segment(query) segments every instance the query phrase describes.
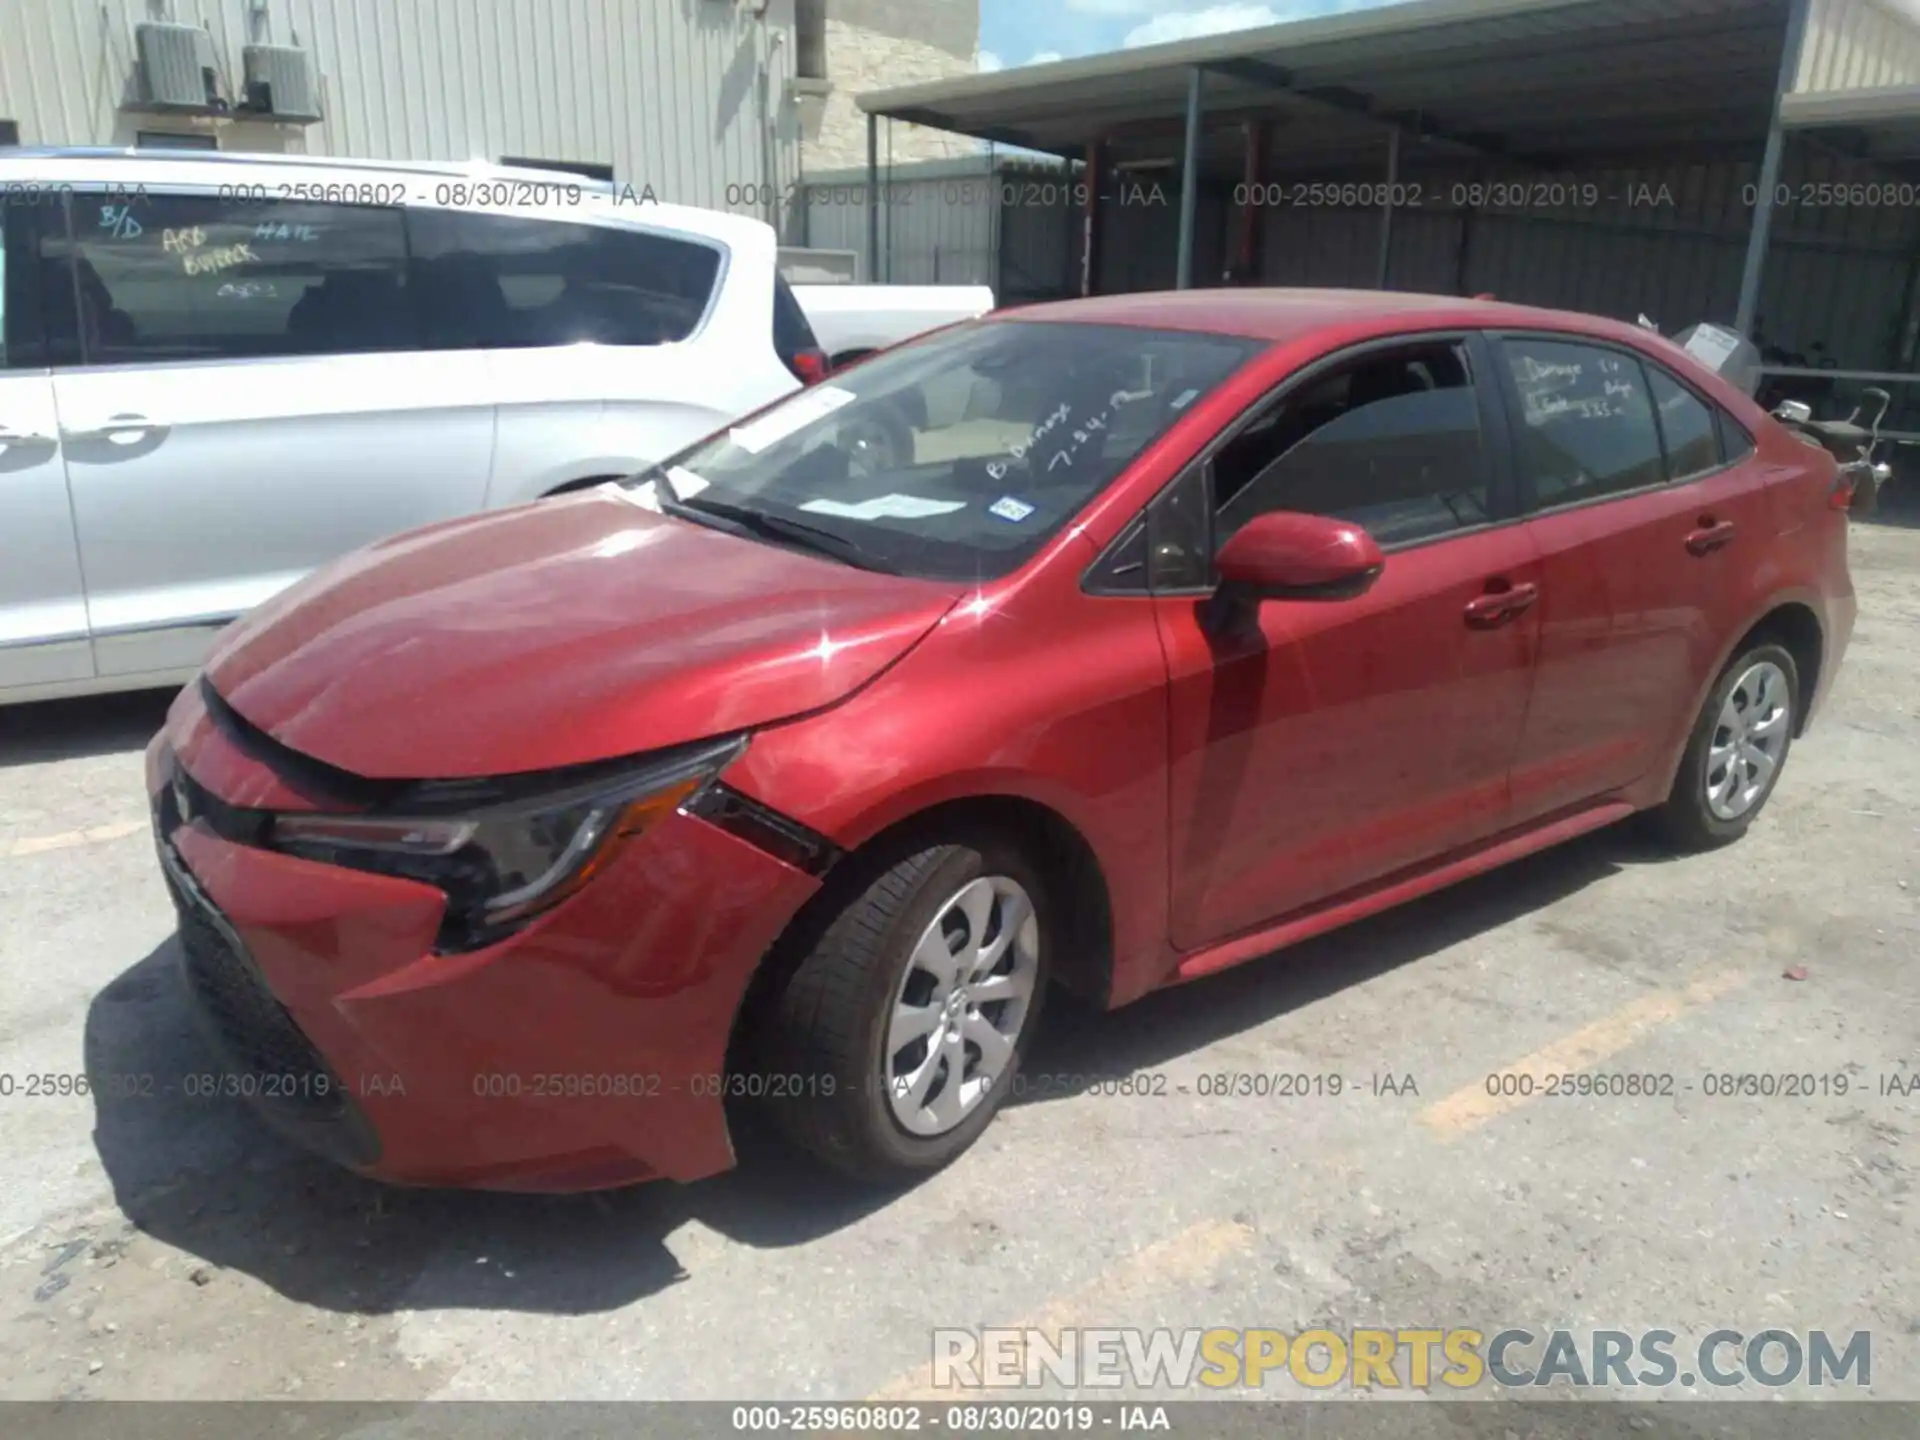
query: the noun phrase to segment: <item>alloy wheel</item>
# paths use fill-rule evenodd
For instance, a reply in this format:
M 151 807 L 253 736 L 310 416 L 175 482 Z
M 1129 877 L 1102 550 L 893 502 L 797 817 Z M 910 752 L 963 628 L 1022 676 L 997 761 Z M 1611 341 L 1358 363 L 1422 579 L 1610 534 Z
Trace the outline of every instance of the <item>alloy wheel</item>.
M 1032 900 L 1025 888 L 1009 877 L 996 875 L 973 879 L 941 904 L 913 949 L 893 1001 L 881 1067 L 893 1119 L 912 1135 L 930 1137 L 947 1133 L 964 1121 L 1009 1075 L 1032 1003 L 1039 969 L 1039 926 Z
M 1707 808 L 1720 821 L 1740 819 L 1762 798 L 1785 753 L 1789 737 L 1792 701 L 1789 681 L 1778 664 L 1763 659 L 1743 672 L 1726 697 L 1709 743 L 1704 783 Z

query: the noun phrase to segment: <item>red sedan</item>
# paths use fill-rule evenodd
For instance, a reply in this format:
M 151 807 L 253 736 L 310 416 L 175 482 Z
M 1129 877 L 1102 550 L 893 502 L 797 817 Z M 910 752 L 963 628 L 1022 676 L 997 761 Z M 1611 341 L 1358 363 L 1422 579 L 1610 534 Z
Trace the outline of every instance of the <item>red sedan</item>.
M 1686 848 L 1732 841 L 1756 819 L 1839 664 L 1853 624 L 1844 492 L 1832 462 L 1659 336 L 1595 318 L 1435 296 L 1234 290 L 1048 304 L 943 331 L 798 393 L 627 483 L 399 536 L 325 568 L 231 630 L 148 751 L 148 781 L 190 989 L 242 1091 L 296 1137 L 366 1173 L 396 1181 L 551 1191 L 714 1174 L 733 1163 L 724 1102 L 758 1097 L 802 1146 L 854 1175 L 892 1180 L 936 1169 L 969 1146 L 1008 1094 L 1051 982 L 1110 1007 L 1232 965 L 1643 810 Z

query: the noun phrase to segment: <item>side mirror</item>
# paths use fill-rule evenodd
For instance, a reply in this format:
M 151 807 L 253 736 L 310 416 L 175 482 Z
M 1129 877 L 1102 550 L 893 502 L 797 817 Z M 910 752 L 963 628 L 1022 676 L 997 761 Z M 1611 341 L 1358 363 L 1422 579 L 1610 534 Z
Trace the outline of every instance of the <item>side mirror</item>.
M 1297 513 L 1271 512 L 1253 517 L 1226 542 L 1215 560 L 1223 591 L 1231 590 L 1254 599 L 1342 599 L 1362 594 L 1382 572 L 1386 561 L 1378 545 L 1363 527 L 1349 521 Z

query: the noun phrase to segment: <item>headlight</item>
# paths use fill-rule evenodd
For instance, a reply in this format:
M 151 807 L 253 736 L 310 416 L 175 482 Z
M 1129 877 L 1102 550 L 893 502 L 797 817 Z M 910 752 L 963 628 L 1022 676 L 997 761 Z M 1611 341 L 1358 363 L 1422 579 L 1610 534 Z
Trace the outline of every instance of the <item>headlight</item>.
M 437 945 L 443 951 L 470 950 L 496 941 L 580 888 L 631 839 L 643 833 L 701 791 L 745 749 L 746 740 L 738 738 L 679 751 L 641 765 L 568 783 L 527 781 L 429 783 L 418 787 L 390 813 L 277 816 L 271 826 L 270 843 L 275 849 L 320 862 L 421 881 L 444 890 L 449 903 Z

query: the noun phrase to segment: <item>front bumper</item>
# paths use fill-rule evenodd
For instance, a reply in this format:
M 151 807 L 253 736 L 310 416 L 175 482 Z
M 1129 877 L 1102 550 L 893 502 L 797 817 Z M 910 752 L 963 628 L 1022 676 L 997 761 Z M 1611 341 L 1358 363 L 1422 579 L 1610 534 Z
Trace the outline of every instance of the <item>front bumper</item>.
M 512 938 L 472 954 L 433 954 L 444 898 L 431 886 L 307 861 L 223 837 L 203 818 L 177 819 L 169 792 L 177 765 L 217 797 L 261 792 L 256 766 L 217 731 L 188 691 L 147 753 L 147 778 L 162 861 L 180 918 L 182 965 L 198 1014 L 230 1073 L 227 1083 L 291 1138 L 362 1173 L 397 1183 L 540 1191 L 588 1190 L 658 1177 L 687 1181 L 722 1171 L 734 1162 L 723 1106 L 725 1057 L 739 1003 L 761 957 L 819 881 L 703 820 L 677 813 L 628 846 L 592 883 Z

